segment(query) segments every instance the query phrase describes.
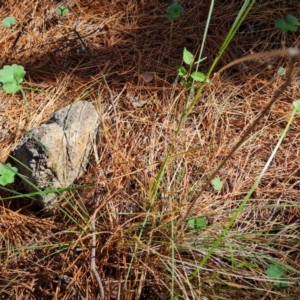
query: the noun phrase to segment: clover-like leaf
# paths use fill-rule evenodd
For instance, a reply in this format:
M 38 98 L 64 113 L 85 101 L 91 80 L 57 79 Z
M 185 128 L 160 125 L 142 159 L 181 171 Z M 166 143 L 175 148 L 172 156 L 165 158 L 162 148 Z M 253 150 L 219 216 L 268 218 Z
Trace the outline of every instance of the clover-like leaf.
M 67 7 L 63 6 L 59 6 L 58 8 L 57 6 L 56 13 L 58 16 L 63 16 L 67 14 L 68 14 L 69 11 Z
M 13 82 L 9 82 L 3 83 L 2 89 L 3 88 L 7 94 L 11 94 L 15 93 L 19 91 L 21 87 L 14 81 Z
M 188 224 L 191 228 L 196 229 L 198 230 L 206 227 L 207 225 L 207 221 L 205 217 L 195 217 L 197 218 L 192 218 L 188 220 Z
M 10 66 L 9 65 L 5 65 L 0 71 L 0 82 L 1 82 L 6 93 L 14 93 L 18 91 L 21 87 L 19 84 L 22 82 L 26 73 L 23 67 L 23 66 L 18 65 L 14 64 Z
M 179 17 L 180 13 L 181 14 L 183 10 L 182 4 L 181 6 L 179 3 L 175 3 L 171 5 L 167 8 L 166 13 L 166 15 L 167 19 L 172 20 L 173 20 Z
M 275 22 L 275 28 L 281 29 L 281 31 L 288 31 L 288 27 L 286 23 L 283 19 L 277 19 Z
M 219 177 L 215 177 L 211 182 L 211 184 L 212 184 L 215 191 L 220 191 L 222 187 L 223 184 L 221 179 Z
M 14 177 L 17 172 L 17 168 L 16 167 L 12 167 L 11 164 L 7 163 L 9 164 L 1 164 L 0 167 L 0 185 L 4 186 L 6 185 L 14 182 Z
M 300 27 L 300 24 L 297 18 L 292 15 L 289 15 L 289 13 L 286 17 L 286 22 L 290 27 L 290 31 L 297 31 L 298 27 L 299 25 Z
M 9 28 L 13 27 L 16 23 L 16 19 L 13 17 L 7 17 L 3 19 L 2 22 L 2 26 L 5 28 Z
M 278 19 L 275 22 L 275 28 L 281 29 L 282 31 L 287 32 L 285 31 L 290 31 L 294 32 L 297 31 L 300 24 L 297 18 L 292 15 L 287 15 L 286 18 L 286 20 Z

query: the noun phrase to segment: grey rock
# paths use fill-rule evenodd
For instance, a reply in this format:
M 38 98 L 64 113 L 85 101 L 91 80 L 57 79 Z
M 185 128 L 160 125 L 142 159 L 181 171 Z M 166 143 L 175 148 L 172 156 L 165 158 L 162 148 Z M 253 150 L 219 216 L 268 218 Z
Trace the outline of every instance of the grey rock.
M 91 103 L 83 101 L 79 101 L 68 106 L 56 112 L 47 123 L 34 128 L 28 133 L 14 151 L 14 155 L 18 172 L 23 175 L 22 180 L 26 189 L 30 192 L 53 190 L 68 187 L 85 172 L 95 139 L 99 129 L 99 117 L 94 107 Z M 57 193 L 49 193 L 51 194 L 38 195 L 39 203 L 43 207 L 54 204 L 57 197 Z

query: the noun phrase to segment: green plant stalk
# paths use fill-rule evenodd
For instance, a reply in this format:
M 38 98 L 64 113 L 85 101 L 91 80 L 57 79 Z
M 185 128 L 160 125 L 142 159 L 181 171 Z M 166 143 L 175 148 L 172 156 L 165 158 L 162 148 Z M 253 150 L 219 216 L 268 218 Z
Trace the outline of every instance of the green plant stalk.
M 145 227 L 148 221 L 149 216 L 156 198 L 159 186 L 165 172 L 166 166 L 173 151 L 179 134 L 185 123 L 188 116 L 191 112 L 195 105 L 198 101 L 206 83 L 204 82 L 199 88 L 192 102 L 187 109 L 183 111 L 180 121 L 171 144 L 169 147 L 166 157 L 162 160 L 162 165 L 159 170 L 150 189 L 149 202 L 149 207 L 147 211 L 140 231 L 137 239 L 141 239 Z M 247 15 L 251 8 L 255 2 L 255 0 L 247 0 L 244 4 L 242 8 L 243 11 L 239 13 L 232 27 L 226 37 L 219 51 L 217 56 L 214 60 L 210 68 L 206 78 L 209 78 L 215 66 L 219 60 L 238 29 L 238 27 L 243 21 Z M 126 285 L 130 274 L 135 257 L 136 250 L 138 246 L 136 242 L 135 248 L 130 261 L 125 280 L 124 285 L 124 289 L 126 289 Z M 171 40 L 172 26 L 171 22 L 170 40 Z
M 35 88 L 27 87 L 22 86 L 22 90 L 27 90 L 36 92 L 40 92 L 45 94 L 52 95 L 55 93 L 51 92 L 50 92 L 43 90 Z
M 58 205 L 56 205 L 57 209 L 58 209 L 66 216 L 75 224 L 81 229 L 82 233 L 87 231 L 87 229 L 85 228 L 88 223 L 89 222 L 85 219 L 84 218 L 80 213 L 79 216 L 84 222 L 85 224 L 85 227 L 84 227 L 80 224 L 79 223 L 77 219 L 72 216 L 72 214 L 68 212 L 68 210 L 63 208 Z M 73 208 L 78 214 L 78 210 Z M 89 228 L 89 225 L 88 226 Z
M 0 190 L 2 190 L 16 195 L 20 195 L 20 199 L 21 198 L 23 194 L 18 192 L 5 187 L 1 185 L 0 186 Z M 4 200 L 2 197 L 1 200 Z
M 254 191 L 258 186 L 261 180 L 268 168 L 284 139 L 297 112 L 295 107 L 287 124 L 287 125 L 282 134 L 272 153 L 263 169 L 253 185 L 232 217 L 216 240 L 212 247 L 209 250 L 197 267 L 195 271 L 189 276 L 189 281 L 195 278 L 201 269 L 208 260 L 215 250 L 220 244 L 225 236 L 228 232 L 240 214 L 243 210 L 249 199 Z
M 66 188 L 49 189 L 49 190 L 40 191 L 24 194 L 19 194 L 15 196 L 13 196 L 2 198 L 2 200 L 9 200 L 21 198 L 30 198 L 41 195 L 47 195 L 53 193 L 60 193 L 68 191 L 76 190 L 92 186 L 91 184 L 86 184 L 88 185 L 74 186 Z M 32 186 L 38 189 L 38 188 L 29 181 L 27 181 L 27 183 L 31 183 Z M 12 191 L 8 189 L 6 189 L 1 187 L 1 189 L 4 189 L 8 191 Z
M 12 193 L 18 195 L 3 198 L 0 200 L 11 200 L 21 198 L 28 198 L 38 201 L 40 201 L 34 198 L 37 196 L 42 196 L 54 193 L 60 194 L 67 191 L 72 191 L 81 189 L 92 186 L 92 184 L 81 185 L 68 187 L 66 188 L 60 188 L 43 190 L 39 189 L 39 187 L 35 185 L 23 175 L 17 173 L 18 176 L 28 184 L 35 188 L 38 191 L 25 194 L 22 194 L 6 188 L 0 186 L 0 189 L 5 190 Z M 78 205 L 81 211 L 81 213 L 77 208 L 73 207 L 73 208 L 84 222 L 87 224 L 88 222 L 85 217 L 88 217 L 88 212 L 84 204 L 80 198 L 78 200 L 77 198 Z M 59 206 L 56 207 L 65 214 L 71 220 L 85 231 L 85 229 L 80 225 L 76 221 L 67 211 Z M 12 170 L 9 166 L 8 169 Z M 82 215 L 85 214 L 85 216 Z
M 217 56 L 214 60 L 207 74 L 206 78 L 209 78 L 213 71 L 215 66 L 218 62 L 234 36 L 240 25 L 246 17 L 256 0 L 247 0 L 244 4 L 235 21 L 229 32 L 226 37 L 219 51 Z M 164 171 L 169 157 L 173 151 L 175 144 L 179 134 L 185 123 L 188 116 L 191 112 L 196 104 L 199 100 L 200 97 L 206 84 L 205 81 L 199 88 L 191 103 L 187 109 L 183 112 L 179 124 L 175 133 L 174 138 L 161 168 Z M 159 183 L 162 177 L 159 173 L 153 188 L 154 190 L 158 190 Z M 199 56 L 199 60 L 200 58 L 202 56 Z
M 196 67 L 195 71 L 197 72 L 199 68 L 200 64 L 200 60 L 202 57 L 203 52 L 208 30 L 209 29 L 210 21 L 211 19 L 214 6 L 214 0 L 211 0 L 210 6 L 206 23 L 203 36 L 200 50 L 198 56 Z M 194 99 L 193 94 L 194 96 L 194 87 L 195 81 L 193 78 L 192 83 L 192 85 L 189 94 L 187 104 L 188 105 L 190 99 Z M 193 66 L 190 66 L 190 71 L 192 67 Z M 209 77 L 208 75 L 207 77 Z
M 29 102 L 28 101 L 25 93 L 22 86 L 21 85 L 20 90 L 22 94 L 22 96 L 24 100 L 26 108 L 27 113 L 28 112 Z
M 212 12 L 214 7 L 214 0 L 211 0 L 210 6 L 207 19 L 206 24 L 204 31 L 203 37 L 200 50 L 197 61 L 201 61 L 199 60 L 203 57 L 202 56 L 204 49 L 205 42 L 207 37 L 207 33 L 209 28 L 210 22 L 212 16 Z M 196 72 L 197 72 L 199 68 L 200 62 L 196 64 Z M 193 85 L 195 81 L 193 78 Z
M 240 25 L 246 17 L 256 0 L 247 0 L 244 4 L 235 21 L 229 32 L 226 37 L 219 51 L 217 56 L 214 60 L 207 74 L 206 78 L 209 78 L 213 71 L 215 66 L 218 62 L 234 36 Z M 199 100 L 204 88 L 206 84 L 205 81 L 199 88 L 191 103 L 185 111 L 183 111 L 179 124 L 175 133 L 173 141 L 170 147 L 166 157 L 161 168 L 163 168 L 163 173 L 164 173 L 166 166 L 169 157 L 173 151 L 176 141 L 181 130 L 186 122 L 186 120 L 196 104 Z M 158 189 L 160 180 L 161 180 L 162 176 L 156 177 L 155 189 Z
M 236 18 L 219 50 L 217 55 L 209 69 L 208 73 L 206 78 L 209 78 L 216 65 L 224 53 L 230 43 L 232 39 L 235 35 L 241 24 L 244 20 L 248 14 L 255 2 L 255 0 L 248 0 L 244 2 L 244 3 Z M 206 39 L 209 24 L 214 4 L 214 1 L 211 1 L 211 3 L 204 33 L 204 35 L 197 61 L 201 59 L 204 47 L 204 43 Z M 197 100 L 200 96 L 203 90 L 204 86 L 201 86 L 198 90 L 197 94 L 196 94 L 190 107 L 189 113 L 193 108 L 195 104 L 196 103 L 193 104 L 194 101 L 198 102 L 198 100 Z M 198 71 L 199 66 L 199 62 L 196 66 L 196 71 Z M 194 85 L 194 81 L 193 79 L 193 83 Z M 192 94 L 192 89 L 191 92 Z
M 170 199 L 170 207 L 172 207 L 172 212 L 171 231 L 171 253 L 172 267 L 171 272 L 172 276 L 171 283 L 171 299 L 174 299 L 175 283 L 175 276 L 176 272 L 175 271 L 175 242 L 174 238 L 175 234 L 174 217 L 175 211 L 174 213 L 172 198 L 174 197 L 169 197 Z
M 231 265 L 232 269 L 234 269 L 236 265 L 235 258 L 232 245 L 230 241 L 228 239 L 227 244 L 229 249 L 231 260 Z
M 235 35 L 241 24 L 244 20 L 248 14 L 255 2 L 255 0 L 249 0 L 245 1 L 237 17 L 236 17 L 235 21 L 221 46 L 216 58 L 213 63 L 211 67 L 212 71 L 213 70 L 215 66 L 227 48 L 232 39 Z
M 247 0 L 242 7 L 234 23 L 230 29 L 226 37 L 219 50 L 217 55 L 209 69 L 206 78 L 209 78 L 213 71 L 216 65 L 219 61 L 222 56 L 236 33 L 241 24 L 244 20 L 248 14 L 255 2 L 255 0 Z M 202 84 L 198 90 L 191 104 L 188 109 L 187 114 L 191 114 L 190 113 L 200 97 L 204 88 L 205 84 Z M 201 58 L 202 54 L 201 50 L 199 54 L 198 60 Z

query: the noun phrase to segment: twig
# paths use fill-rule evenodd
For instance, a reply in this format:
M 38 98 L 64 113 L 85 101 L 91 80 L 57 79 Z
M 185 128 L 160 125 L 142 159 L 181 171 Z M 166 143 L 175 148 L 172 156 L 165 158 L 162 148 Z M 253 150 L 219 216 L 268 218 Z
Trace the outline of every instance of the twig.
M 78 20 L 76 20 L 74 24 L 72 29 L 73 31 L 80 41 L 85 50 L 91 58 L 92 56 L 92 54 L 89 48 L 88 46 L 87 48 L 87 46 L 80 35 L 77 31 L 76 29 L 80 21 Z
M 95 212 L 92 216 L 91 221 L 91 225 L 93 233 L 92 234 L 92 241 L 91 260 L 91 270 L 93 273 L 95 277 L 99 287 L 99 291 L 101 300 L 104 300 L 105 298 L 104 290 L 99 273 L 98 272 L 96 269 L 95 256 L 96 258 L 96 240 L 95 221 L 95 214 L 96 214 Z
M 11 53 L 12 53 L 16 45 L 25 29 L 25 27 L 34 19 L 30 17 L 27 21 L 28 22 L 24 22 L 22 26 L 22 27 L 16 36 L 15 41 L 14 39 L 13 46 L 12 44 L 10 51 L 11 49 Z

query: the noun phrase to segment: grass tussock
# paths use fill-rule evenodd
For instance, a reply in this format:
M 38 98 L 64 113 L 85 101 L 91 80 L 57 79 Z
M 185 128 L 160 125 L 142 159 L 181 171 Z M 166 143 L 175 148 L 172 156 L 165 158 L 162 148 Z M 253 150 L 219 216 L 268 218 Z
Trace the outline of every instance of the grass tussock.
M 197 201 L 190 216 L 207 218 L 207 226 L 201 230 L 194 230 L 182 222 L 191 200 L 200 190 L 209 173 L 224 159 L 247 127 L 267 104 L 285 78 L 276 74 L 278 67 L 287 66 L 288 59 L 283 57 L 261 59 L 242 63 L 211 79 L 179 134 L 154 200 L 151 201 L 153 184 L 170 146 L 189 95 L 177 81 L 176 66 L 181 64 L 183 47 L 194 53 L 200 46 L 210 1 L 186 0 L 184 14 L 174 21 L 170 43 L 170 22 L 165 16 L 168 1 L 90 1 L 72 0 L 65 2 L 71 12 L 65 17 L 55 16 L 56 1 L 23 1 L 1 4 L 0 19 L 13 15 L 19 22 L 13 30 L 0 28 L 1 61 L 3 65 L 16 63 L 24 66 L 27 73 L 24 85 L 44 91 L 26 91 L 27 104 L 20 93 L 9 95 L 0 90 L 0 161 L 4 162 L 27 131 L 47 120 L 57 110 L 77 100 L 93 101 L 101 119 L 101 137 L 97 142 L 97 155 L 91 157 L 88 172 L 76 183 L 93 186 L 65 195 L 60 201 L 55 214 L 46 216 L 25 200 L 4 200 L 8 193 L 1 190 L 0 223 L 0 299 L 100 299 L 99 285 L 91 269 L 92 237 L 96 235 L 95 263 L 107 299 L 298 299 L 300 271 L 299 232 L 300 203 L 299 192 L 299 117 L 295 118 L 289 132 L 262 180 L 229 232 L 203 267 L 192 277 L 198 265 L 222 231 L 264 167 L 284 129 L 293 108 L 291 102 L 299 98 L 299 81 L 297 77 L 218 175 L 224 183 L 219 193 L 210 186 Z M 257 1 L 218 64 L 216 70 L 244 55 L 299 45 L 299 33 L 280 33 L 274 26 L 274 20 L 299 11 L 299 5 L 284 1 Z M 238 1 L 216 1 L 204 51 L 205 60 L 200 71 L 207 71 L 241 7 Z M 282 266 L 288 287 L 279 289 L 266 274 L 271 264 Z M 22 192 L 22 186 L 16 182 L 13 188 Z M 95 231 L 91 225 L 95 219 Z

